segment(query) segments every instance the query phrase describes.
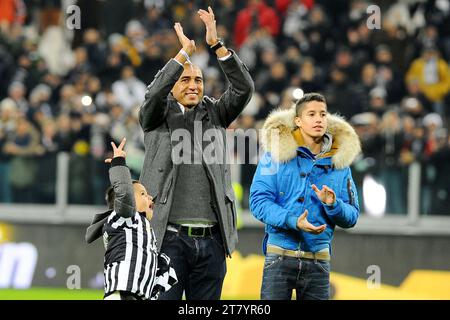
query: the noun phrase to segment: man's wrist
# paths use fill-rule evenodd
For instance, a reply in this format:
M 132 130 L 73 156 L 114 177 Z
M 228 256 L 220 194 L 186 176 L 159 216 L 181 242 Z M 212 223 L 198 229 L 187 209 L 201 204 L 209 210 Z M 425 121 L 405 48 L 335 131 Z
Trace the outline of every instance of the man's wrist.
M 232 55 L 232 54 L 228 49 L 223 46 L 217 50 L 216 51 L 216 56 L 220 59 L 227 57 Z
M 180 52 L 180 54 L 182 54 L 186 60 L 186 61 L 190 61 L 190 55 L 186 50 L 182 49 L 178 52 Z
M 217 38 L 215 41 L 214 40 L 210 46 L 210 50 L 214 52 L 216 52 L 222 48 L 223 46 L 224 48 L 224 42 L 221 38 Z
M 184 47 L 181 47 L 183 48 L 179 51 L 183 51 L 190 57 L 193 53 L 194 52 L 190 52 L 192 51 Z
M 176 60 L 182 67 L 185 62 L 191 63 L 190 62 L 190 55 L 188 51 L 183 48 L 178 52 L 178 53 L 175 58 L 175 62 Z
M 217 38 L 213 41 L 211 41 L 211 44 L 208 44 L 210 47 L 211 48 L 218 44 L 219 42 L 219 38 Z

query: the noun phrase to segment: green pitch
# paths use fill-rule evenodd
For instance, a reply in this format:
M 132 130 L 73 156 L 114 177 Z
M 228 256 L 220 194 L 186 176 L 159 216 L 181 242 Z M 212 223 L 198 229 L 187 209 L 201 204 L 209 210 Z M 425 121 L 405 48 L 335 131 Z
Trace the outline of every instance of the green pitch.
M 49 288 L 33 288 L 31 289 L 20 290 L 18 289 L 0 289 L 0 300 L 103 300 L 103 291 L 101 290 L 84 289 L 76 290 L 61 289 Z
M 50 288 L 33 288 L 24 290 L 16 289 L 0 289 L 0 300 L 103 300 L 103 290 L 98 290 L 86 289 L 74 290 Z M 239 300 L 256 299 L 251 297 L 234 297 L 222 296 L 222 300 Z

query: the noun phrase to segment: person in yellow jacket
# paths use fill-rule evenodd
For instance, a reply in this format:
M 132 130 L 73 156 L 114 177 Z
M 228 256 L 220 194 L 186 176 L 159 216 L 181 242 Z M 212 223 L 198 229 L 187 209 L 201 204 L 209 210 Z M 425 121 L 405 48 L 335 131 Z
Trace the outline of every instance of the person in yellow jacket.
M 426 97 L 428 99 L 433 103 L 442 102 L 447 94 L 450 92 L 450 69 L 449 65 L 445 60 L 441 58 L 438 49 L 433 46 L 427 46 L 422 52 L 422 56 L 413 61 L 405 76 L 406 83 L 410 83 L 412 81 L 418 81 L 421 90 Z

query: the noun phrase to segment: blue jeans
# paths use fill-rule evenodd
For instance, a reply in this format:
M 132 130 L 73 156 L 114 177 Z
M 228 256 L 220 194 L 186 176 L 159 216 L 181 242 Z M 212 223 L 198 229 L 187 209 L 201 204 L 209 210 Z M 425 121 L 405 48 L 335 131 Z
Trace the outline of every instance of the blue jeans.
M 330 263 L 327 261 L 298 258 L 278 255 L 279 254 L 268 253 L 265 258 L 261 295 L 261 300 L 290 300 L 292 297 L 292 291 L 296 289 L 296 296 L 297 300 L 329 300 L 330 284 L 329 280 L 330 270 Z
M 220 232 L 215 232 L 211 236 L 199 237 L 192 237 L 182 232 L 176 232 L 167 230 L 163 240 L 161 251 L 170 257 L 171 263 L 177 274 L 178 283 L 169 290 L 160 296 L 159 300 L 181 300 L 184 292 L 187 300 L 219 300 L 221 295 L 222 287 L 226 272 L 226 264 L 225 253 Z

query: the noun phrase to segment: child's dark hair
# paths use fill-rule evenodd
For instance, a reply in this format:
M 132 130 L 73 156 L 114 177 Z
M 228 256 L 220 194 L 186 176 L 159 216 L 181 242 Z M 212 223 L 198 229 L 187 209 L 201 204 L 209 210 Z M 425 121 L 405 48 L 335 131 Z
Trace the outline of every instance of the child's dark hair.
M 109 210 L 113 210 L 114 208 L 115 195 L 113 186 L 109 186 L 111 187 L 108 187 L 105 193 L 105 200 L 107 204 Z M 132 180 L 132 184 L 141 183 L 137 180 Z
M 297 101 L 295 106 L 296 108 L 296 116 L 300 116 L 302 111 L 302 110 L 306 104 L 313 101 L 322 102 L 326 104 L 326 100 L 324 96 L 323 95 L 318 93 L 312 92 L 313 93 L 308 93 L 306 94 L 301 98 Z

